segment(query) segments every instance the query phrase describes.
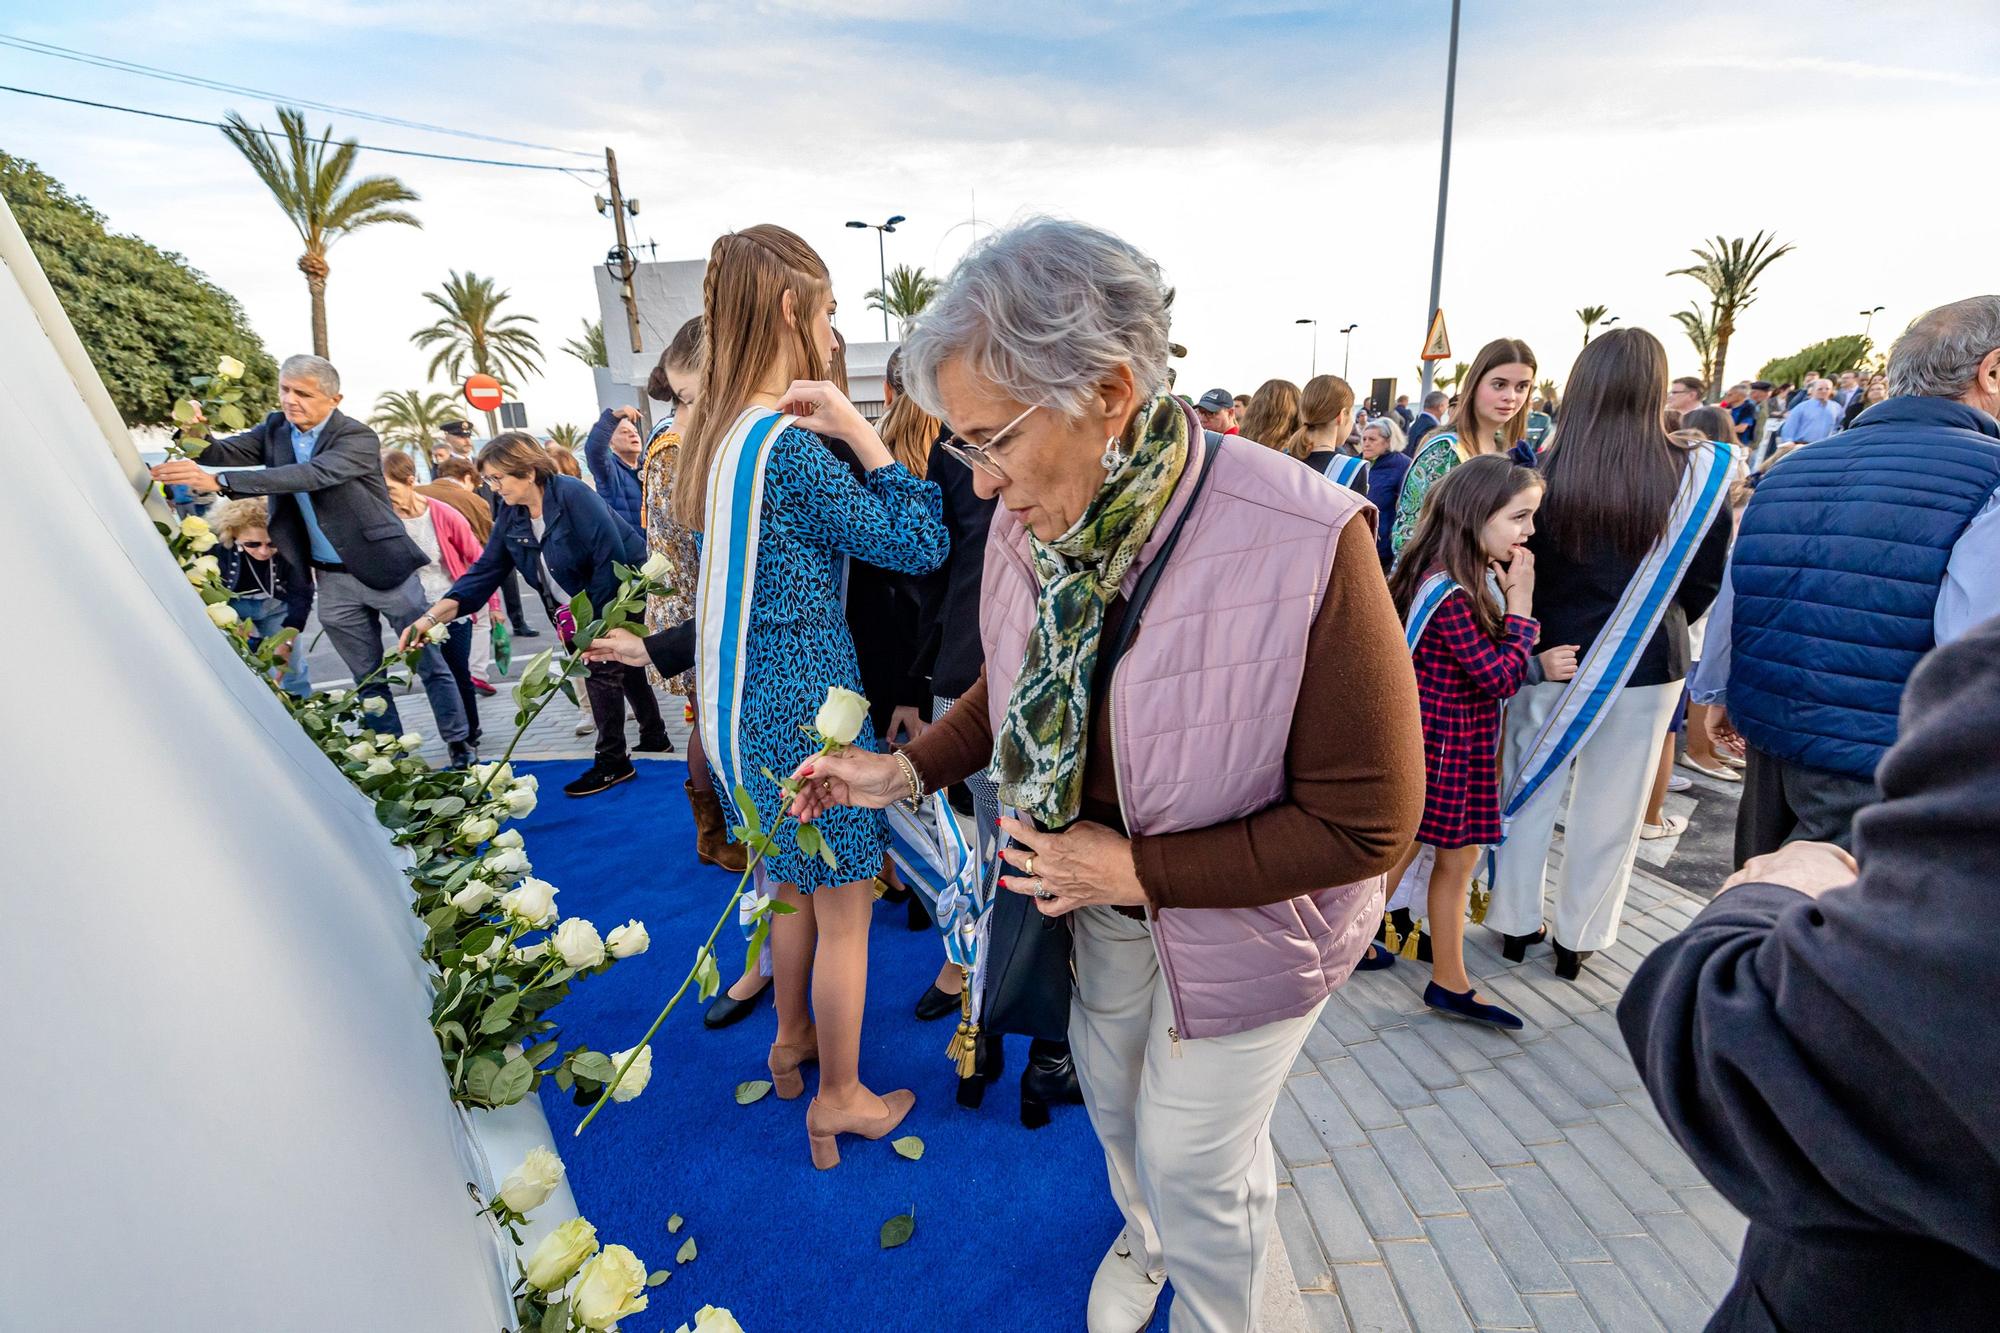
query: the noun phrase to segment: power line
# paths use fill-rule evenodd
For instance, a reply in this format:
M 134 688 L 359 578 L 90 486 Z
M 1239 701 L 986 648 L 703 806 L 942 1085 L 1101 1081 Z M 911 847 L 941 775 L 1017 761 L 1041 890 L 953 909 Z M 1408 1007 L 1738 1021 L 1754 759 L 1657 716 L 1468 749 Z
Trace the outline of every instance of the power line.
M 227 128 L 224 123 L 66 96 L 0 84 L 0 91 L 76 105 L 180 123 L 219 129 Z M 478 158 L 361 144 L 355 146 L 362 151 L 432 160 L 508 168 L 557 172 L 575 178 L 575 169 L 558 165 Z M 253 126 L 254 131 L 273 141 L 281 137 L 274 131 Z
M 595 159 L 596 154 L 436 125 L 230 83 L 113 58 L 1 33 L 0 46 L 192 87 L 253 97 L 331 114 L 337 114 L 416 131 L 435 133 L 517 147 Z

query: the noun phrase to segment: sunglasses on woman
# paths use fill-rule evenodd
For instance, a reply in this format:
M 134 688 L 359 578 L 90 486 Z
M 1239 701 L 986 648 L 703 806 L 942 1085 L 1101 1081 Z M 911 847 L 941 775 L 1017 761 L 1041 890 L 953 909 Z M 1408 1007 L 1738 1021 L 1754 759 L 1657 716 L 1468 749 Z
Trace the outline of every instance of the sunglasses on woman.
M 1039 406 L 1031 405 L 996 432 L 983 444 L 977 445 L 964 441 L 955 431 L 940 442 L 944 451 L 970 467 L 976 468 L 995 480 L 1005 482 L 1010 479 L 993 454 L 1003 440 Z

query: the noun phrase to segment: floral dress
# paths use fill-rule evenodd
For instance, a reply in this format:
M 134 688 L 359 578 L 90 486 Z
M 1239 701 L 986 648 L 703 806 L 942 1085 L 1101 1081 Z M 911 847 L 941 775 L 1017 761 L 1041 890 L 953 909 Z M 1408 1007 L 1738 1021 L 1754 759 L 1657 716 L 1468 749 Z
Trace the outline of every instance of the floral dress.
M 664 581 L 671 591 L 666 595 L 649 597 L 646 618 L 647 631 L 657 633 L 692 617 L 700 562 L 694 534 L 677 524 L 672 515 L 673 492 L 681 435 L 671 422 L 661 425 L 649 442 L 640 471 L 643 511 L 649 555 L 664 555 L 671 565 Z M 676 695 L 692 697 L 694 680 L 692 669 L 666 680 L 650 665 L 646 668 L 649 678 Z
M 1397 502 L 1390 542 L 1392 556 L 1399 555 L 1413 534 L 1422 510 L 1423 501 L 1431 487 L 1461 461 L 1458 436 L 1450 430 L 1439 430 L 1426 438 L 1408 467 Z
M 792 426 L 773 445 L 766 464 L 756 572 L 747 638 L 743 702 L 738 720 L 744 784 L 757 804 L 764 828 L 774 827 L 780 816 L 780 792 L 763 771 L 785 778 L 817 747 L 807 732 L 830 685 L 862 690 L 859 666 L 840 595 L 843 556 L 885 568 L 918 575 L 940 567 L 949 550 L 940 489 L 897 464 L 876 468 L 860 482 L 815 433 Z M 795 884 L 803 891 L 875 876 L 888 844 L 884 815 L 876 810 L 836 806 L 815 821 L 838 866 L 830 871 L 820 859 L 800 855 L 787 839 L 767 863 L 771 880 Z M 865 721 L 854 745 L 878 750 L 873 725 Z

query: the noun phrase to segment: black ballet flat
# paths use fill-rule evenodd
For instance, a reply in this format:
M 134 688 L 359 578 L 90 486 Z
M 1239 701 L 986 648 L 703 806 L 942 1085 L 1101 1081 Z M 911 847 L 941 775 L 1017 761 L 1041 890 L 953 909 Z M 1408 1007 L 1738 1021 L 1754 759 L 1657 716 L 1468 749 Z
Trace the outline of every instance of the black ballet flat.
M 703 1018 L 704 1027 L 711 1030 L 718 1030 L 738 1023 L 754 1012 L 771 989 L 769 981 L 747 1000 L 740 1000 L 731 996 L 726 989 L 720 993 L 705 1012 Z
M 1025 1129 L 1038 1129 L 1050 1123 L 1050 1104 L 1080 1104 L 1082 1096 L 1073 1058 L 1067 1042 L 1036 1040 L 1032 1043 L 1029 1063 L 1021 1078 L 1020 1120 Z
M 1531 945 L 1543 942 L 1547 936 L 1546 926 L 1528 935 L 1503 935 L 1503 957 L 1510 962 L 1524 962 L 1527 948 Z M 1562 946 L 1557 946 L 1558 954 Z
M 1371 941 L 1368 950 L 1357 962 L 1355 966 L 1356 971 L 1382 970 L 1394 967 L 1397 956 L 1383 944 L 1377 941 Z
M 960 995 L 944 993 L 933 983 L 915 1005 L 915 1016 L 922 1021 L 933 1021 L 961 1011 L 962 1003 Z
M 1558 943 L 1552 945 L 1555 956 L 1555 973 L 1560 978 L 1573 981 L 1578 978 L 1582 963 L 1593 956 L 1594 951 L 1573 951 Z
M 1427 985 L 1423 999 L 1427 1006 L 1440 1012 L 1510 1030 L 1519 1030 L 1524 1026 L 1522 1020 L 1510 1011 L 1496 1005 L 1475 1000 L 1476 989 L 1460 993 L 1450 990 L 1433 981 Z
M 924 931 L 932 926 L 931 915 L 920 895 L 911 892 L 906 907 L 906 929 L 912 932 Z

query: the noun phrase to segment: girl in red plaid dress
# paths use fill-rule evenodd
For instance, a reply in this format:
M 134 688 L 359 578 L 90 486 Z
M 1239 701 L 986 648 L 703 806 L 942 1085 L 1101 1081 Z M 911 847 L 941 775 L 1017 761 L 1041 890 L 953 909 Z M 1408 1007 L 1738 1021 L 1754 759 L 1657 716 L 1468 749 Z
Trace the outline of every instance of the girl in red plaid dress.
M 1480 851 L 1502 838 L 1497 766 L 1501 705 L 1535 674 L 1559 681 L 1575 673 L 1576 648 L 1561 647 L 1533 656 L 1539 626 L 1531 616 L 1535 566 L 1526 545 L 1543 490 L 1539 473 L 1492 454 L 1461 463 L 1434 487 L 1391 579 L 1392 596 L 1415 637 L 1413 650 L 1425 735 L 1427 791 L 1424 815 L 1414 843 L 1389 879 L 1395 885 L 1426 845 L 1434 851 L 1427 905 L 1433 973 L 1424 998 L 1433 1009 L 1517 1029 L 1522 1020 L 1478 995 L 1464 969 L 1463 942 L 1467 896 Z

